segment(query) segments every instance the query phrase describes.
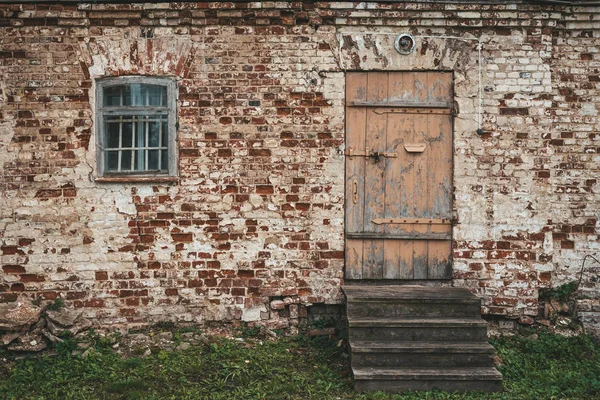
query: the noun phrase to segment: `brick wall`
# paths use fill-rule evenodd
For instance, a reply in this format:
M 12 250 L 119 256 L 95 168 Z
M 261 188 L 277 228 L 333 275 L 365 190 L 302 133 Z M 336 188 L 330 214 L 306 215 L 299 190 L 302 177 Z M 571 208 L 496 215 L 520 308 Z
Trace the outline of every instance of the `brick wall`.
M 599 164 L 598 103 L 600 26 L 588 17 L 600 9 L 523 5 L 461 5 L 422 3 L 259 2 L 255 3 L 160 3 L 156 4 L 0 5 L 0 263 L 0 301 L 14 301 L 20 293 L 49 301 L 60 296 L 100 324 L 143 324 L 166 320 L 195 322 L 257 320 L 278 329 L 299 323 L 311 303 L 339 304 L 342 300 L 344 193 L 344 86 L 346 70 L 454 70 L 456 104 L 454 181 L 458 224 L 454 229 L 454 285 L 467 287 L 482 297 L 484 313 L 526 319 L 537 314 L 539 290 L 577 279 L 584 254 L 598 255 Z M 96 182 L 93 116 L 95 78 L 131 74 L 176 77 L 178 84 L 179 180 L 174 183 L 135 184 Z M 590 320 L 596 318 L 599 266 L 590 261 L 582 279 Z M 396 35 L 409 30 L 417 39 L 417 50 L 409 56 L 399 56 L 392 47 Z M 478 45 L 482 42 L 482 136 L 478 135 Z

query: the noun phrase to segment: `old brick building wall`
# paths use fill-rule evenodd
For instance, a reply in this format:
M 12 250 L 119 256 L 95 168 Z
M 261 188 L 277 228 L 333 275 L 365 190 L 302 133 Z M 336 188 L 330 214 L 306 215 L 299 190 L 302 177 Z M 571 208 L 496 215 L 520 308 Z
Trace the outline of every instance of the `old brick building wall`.
M 56 4 L 0 4 L 0 301 L 10 302 L 22 294 L 49 301 L 61 297 L 98 324 L 146 324 L 156 322 L 258 321 L 279 328 L 297 324 L 311 304 L 341 304 L 344 261 L 344 88 L 346 71 L 453 71 L 456 109 L 454 124 L 454 207 L 458 216 L 454 231 L 453 285 L 467 287 L 483 299 L 483 313 L 527 320 L 538 313 L 538 291 L 579 278 L 583 256 L 599 254 L 600 165 L 599 144 L 600 8 L 559 5 L 496 4 L 292 2 L 210 3 Z M 98 78 L 130 75 L 176 77 L 178 88 L 178 179 L 166 182 L 101 182 L 96 166 L 95 89 Z M 589 261 L 582 277 L 582 311 L 593 326 L 599 322 L 598 285 L 600 266 Z M 392 45 L 398 33 L 411 32 L 417 41 L 414 54 L 400 56 Z

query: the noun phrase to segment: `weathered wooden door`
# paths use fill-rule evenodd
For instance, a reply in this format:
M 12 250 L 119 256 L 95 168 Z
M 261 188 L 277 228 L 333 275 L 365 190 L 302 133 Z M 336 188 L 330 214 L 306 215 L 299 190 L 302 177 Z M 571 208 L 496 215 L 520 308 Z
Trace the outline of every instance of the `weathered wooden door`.
M 346 105 L 346 279 L 451 279 L 452 164 L 452 109 L 453 105 L 452 72 L 363 72 L 347 74 Z

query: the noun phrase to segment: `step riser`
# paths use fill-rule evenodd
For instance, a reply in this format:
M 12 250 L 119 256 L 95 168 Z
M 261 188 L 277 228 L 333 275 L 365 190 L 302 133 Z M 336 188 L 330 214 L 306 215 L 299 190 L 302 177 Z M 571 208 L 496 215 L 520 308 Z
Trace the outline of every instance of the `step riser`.
M 478 391 L 493 392 L 502 391 L 502 382 L 494 380 L 464 380 L 460 381 L 446 380 L 437 380 L 433 381 L 427 380 L 355 380 L 355 391 L 361 392 L 376 391 L 383 391 L 391 393 L 396 393 L 408 390 L 423 391 L 429 391 L 435 389 L 446 391 Z
M 370 341 L 374 340 L 383 341 L 395 341 L 399 342 L 414 341 L 421 341 L 425 340 L 430 341 L 487 341 L 487 330 L 484 325 L 483 327 L 350 327 L 349 332 L 349 339 L 352 341 Z
M 444 353 L 360 353 L 352 352 L 352 367 L 400 367 L 404 368 L 411 367 L 487 367 L 493 365 L 493 354 Z
M 456 318 L 467 317 L 480 316 L 480 304 L 441 304 L 386 302 L 383 300 L 376 302 L 349 302 L 347 305 L 347 314 L 349 318 L 382 317 L 458 317 Z

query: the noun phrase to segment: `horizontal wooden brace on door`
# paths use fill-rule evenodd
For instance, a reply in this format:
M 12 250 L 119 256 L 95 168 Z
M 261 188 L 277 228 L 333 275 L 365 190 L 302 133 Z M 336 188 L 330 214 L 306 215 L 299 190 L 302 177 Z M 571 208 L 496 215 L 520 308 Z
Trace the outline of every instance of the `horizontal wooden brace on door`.
M 451 240 L 451 234 L 447 233 L 406 233 L 394 234 L 372 233 L 345 233 L 346 239 L 353 239 L 376 240 L 422 240 Z
M 367 146 L 366 150 L 356 150 L 352 147 L 348 147 L 350 148 L 343 153 L 349 157 L 375 157 L 377 154 L 379 158 L 380 157 L 395 158 L 399 155 L 395 152 L 377 152 L 371 151 Z
M 418 218 L 376 218 L 371 220 L 373 223 L 378 225 L 383 224 L 416 224 L 439 225 L 451 225 L 451 219 L 440 219 Z
M 427 109 L 432 108 L 452 109 L 453 105 L 451 103 L 439 102 L 380 102 L 368 101 L 357 100 L 349 102 L 348 106 L 373 107 L 382 107 L 405 108 L 423 108 Z
M 416 114 L 449 115 L 456 115 L 455 111 L 451 108 L 405 108 L 379 108 L 373 111 L 373 113 L 378 115 L 389 114 Z

